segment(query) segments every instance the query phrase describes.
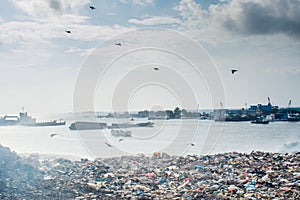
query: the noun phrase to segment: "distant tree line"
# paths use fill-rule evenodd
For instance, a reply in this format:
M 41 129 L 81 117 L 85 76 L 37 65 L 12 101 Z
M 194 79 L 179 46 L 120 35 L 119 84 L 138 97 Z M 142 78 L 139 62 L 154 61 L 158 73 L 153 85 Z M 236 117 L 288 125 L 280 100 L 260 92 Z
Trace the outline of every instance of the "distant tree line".
M 128 112 L 120 113 L 110 113 L 105 116 L 96 116 L 99 118 L 103 117 L 108 118 L 114 118 L 112 117 L 119 118 L 139 118 L 158 119 L 171 119 L 190 118 L 197 118 L 201 117 L 208 118 L 210 117 L 210 114 L 205 112 L 201 114 L 202 113 L 192 111 L 188 111 L 185 109 L 181 109 L 178 107 L 177 107 L 173 110 L 151 111 L 145 110 L 133 114 Z
M 197 118 L 201 116 L 202 115 L 198 112 L 187 111 L 186 109 L 182 109 L 182 110 L 178 107 L 177 106 L 174 110 L 156 111 L 150 111 L 146 110 L 142 111 L 139 111 L 135 117 L 140 118 L 145 118 L 147 117 L 151 119 L 171 119 L 190 118 Z M 204 115 L 206 116 L 205 112 Z

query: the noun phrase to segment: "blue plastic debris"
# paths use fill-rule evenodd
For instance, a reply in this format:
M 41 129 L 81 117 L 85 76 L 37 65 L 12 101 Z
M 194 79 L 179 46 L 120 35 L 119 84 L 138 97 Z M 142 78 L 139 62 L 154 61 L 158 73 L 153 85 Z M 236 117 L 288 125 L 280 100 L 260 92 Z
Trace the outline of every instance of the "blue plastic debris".
M 163 184 L 167 182 L 168 181 L 164 178 L 160 178 L 159 181 L 160 184 Z
M 200 170 L 204 169 L 199 165 L 195 165 L 194 168 Z
M 244 186 L 246 190 L 255 190 L 256 189 L 255 185 L 249 184 L 248 184 Z

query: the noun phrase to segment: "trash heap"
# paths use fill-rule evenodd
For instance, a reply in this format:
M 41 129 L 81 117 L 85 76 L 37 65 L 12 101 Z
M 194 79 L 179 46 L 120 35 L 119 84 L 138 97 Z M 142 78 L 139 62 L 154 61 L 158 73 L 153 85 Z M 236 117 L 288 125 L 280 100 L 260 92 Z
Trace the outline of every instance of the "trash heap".
M 41 181 L 44 175 L 38 170 L 39 163 L 35 160 L 35 156 L 31 156 L 30 158 L 25 159 L 20 157 L 15 153 L 10 151 L 10 149 L 6 147 L 2 147 L 0 144 L 0 199 L 25 199 L 22 197 L 26 197 L 28 199 L 34 199 L 36 196 L 35 192 L 38 185 Z
M 78 161 L 71 161 L 63 159 L 45 160 L 38 163 L 38 168 L 35 168 L 36 162 L 34 160 L 32 168 L 19 168 L 27 173 L 19 177 L 13 175 L 8 179 L 3 179 L 3 174 L 0 174 L 1 199 L 126 199 L 300 199 L 300 153 L 286 154 L 255 152 L 248 154 L 234 152 L 214 155 L 198 156 L 194 155 L 184 156 L 169 156 L 168 154 L 156 152 L 150 157 L 142 155 L 117 157 L 113 158 L 97 159 L 93 161 L 82 159 Z M 12 183 L 18 188 L 13 191 Z M 14 153 L 15 159 L 19 159 Z M 35 173 L 30 173 L 34 169 Z

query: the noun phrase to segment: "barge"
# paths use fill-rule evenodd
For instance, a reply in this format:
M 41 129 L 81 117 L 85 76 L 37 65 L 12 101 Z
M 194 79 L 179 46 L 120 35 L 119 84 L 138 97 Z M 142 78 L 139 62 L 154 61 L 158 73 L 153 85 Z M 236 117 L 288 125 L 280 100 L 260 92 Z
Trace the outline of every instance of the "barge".
M 150 122 L 137 123 L 133 124 L 129 123 L 112 123 L 111 126 L 108 126 L 107 123 L 89 122 L 83 122 L 79 121 L 71 124 L 69 127 L 70 130 L 88 130 L 107 129 L 120 129 L 138 127 L 153 127 L 154 123 Z

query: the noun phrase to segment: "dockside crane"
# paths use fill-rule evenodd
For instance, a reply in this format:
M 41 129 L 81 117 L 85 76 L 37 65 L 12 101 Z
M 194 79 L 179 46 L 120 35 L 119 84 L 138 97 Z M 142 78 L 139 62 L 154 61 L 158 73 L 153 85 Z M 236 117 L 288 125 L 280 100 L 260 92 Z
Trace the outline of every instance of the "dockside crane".
M 266 97 L 268 98 L 268 105 L 271 105 L 271 102 L 270 97 Z
M 290 108 L 291 106 L 292 100 L 289 100 L 288 106 L 287 109 L 287 113 L 290 114 L 291 114 Z

